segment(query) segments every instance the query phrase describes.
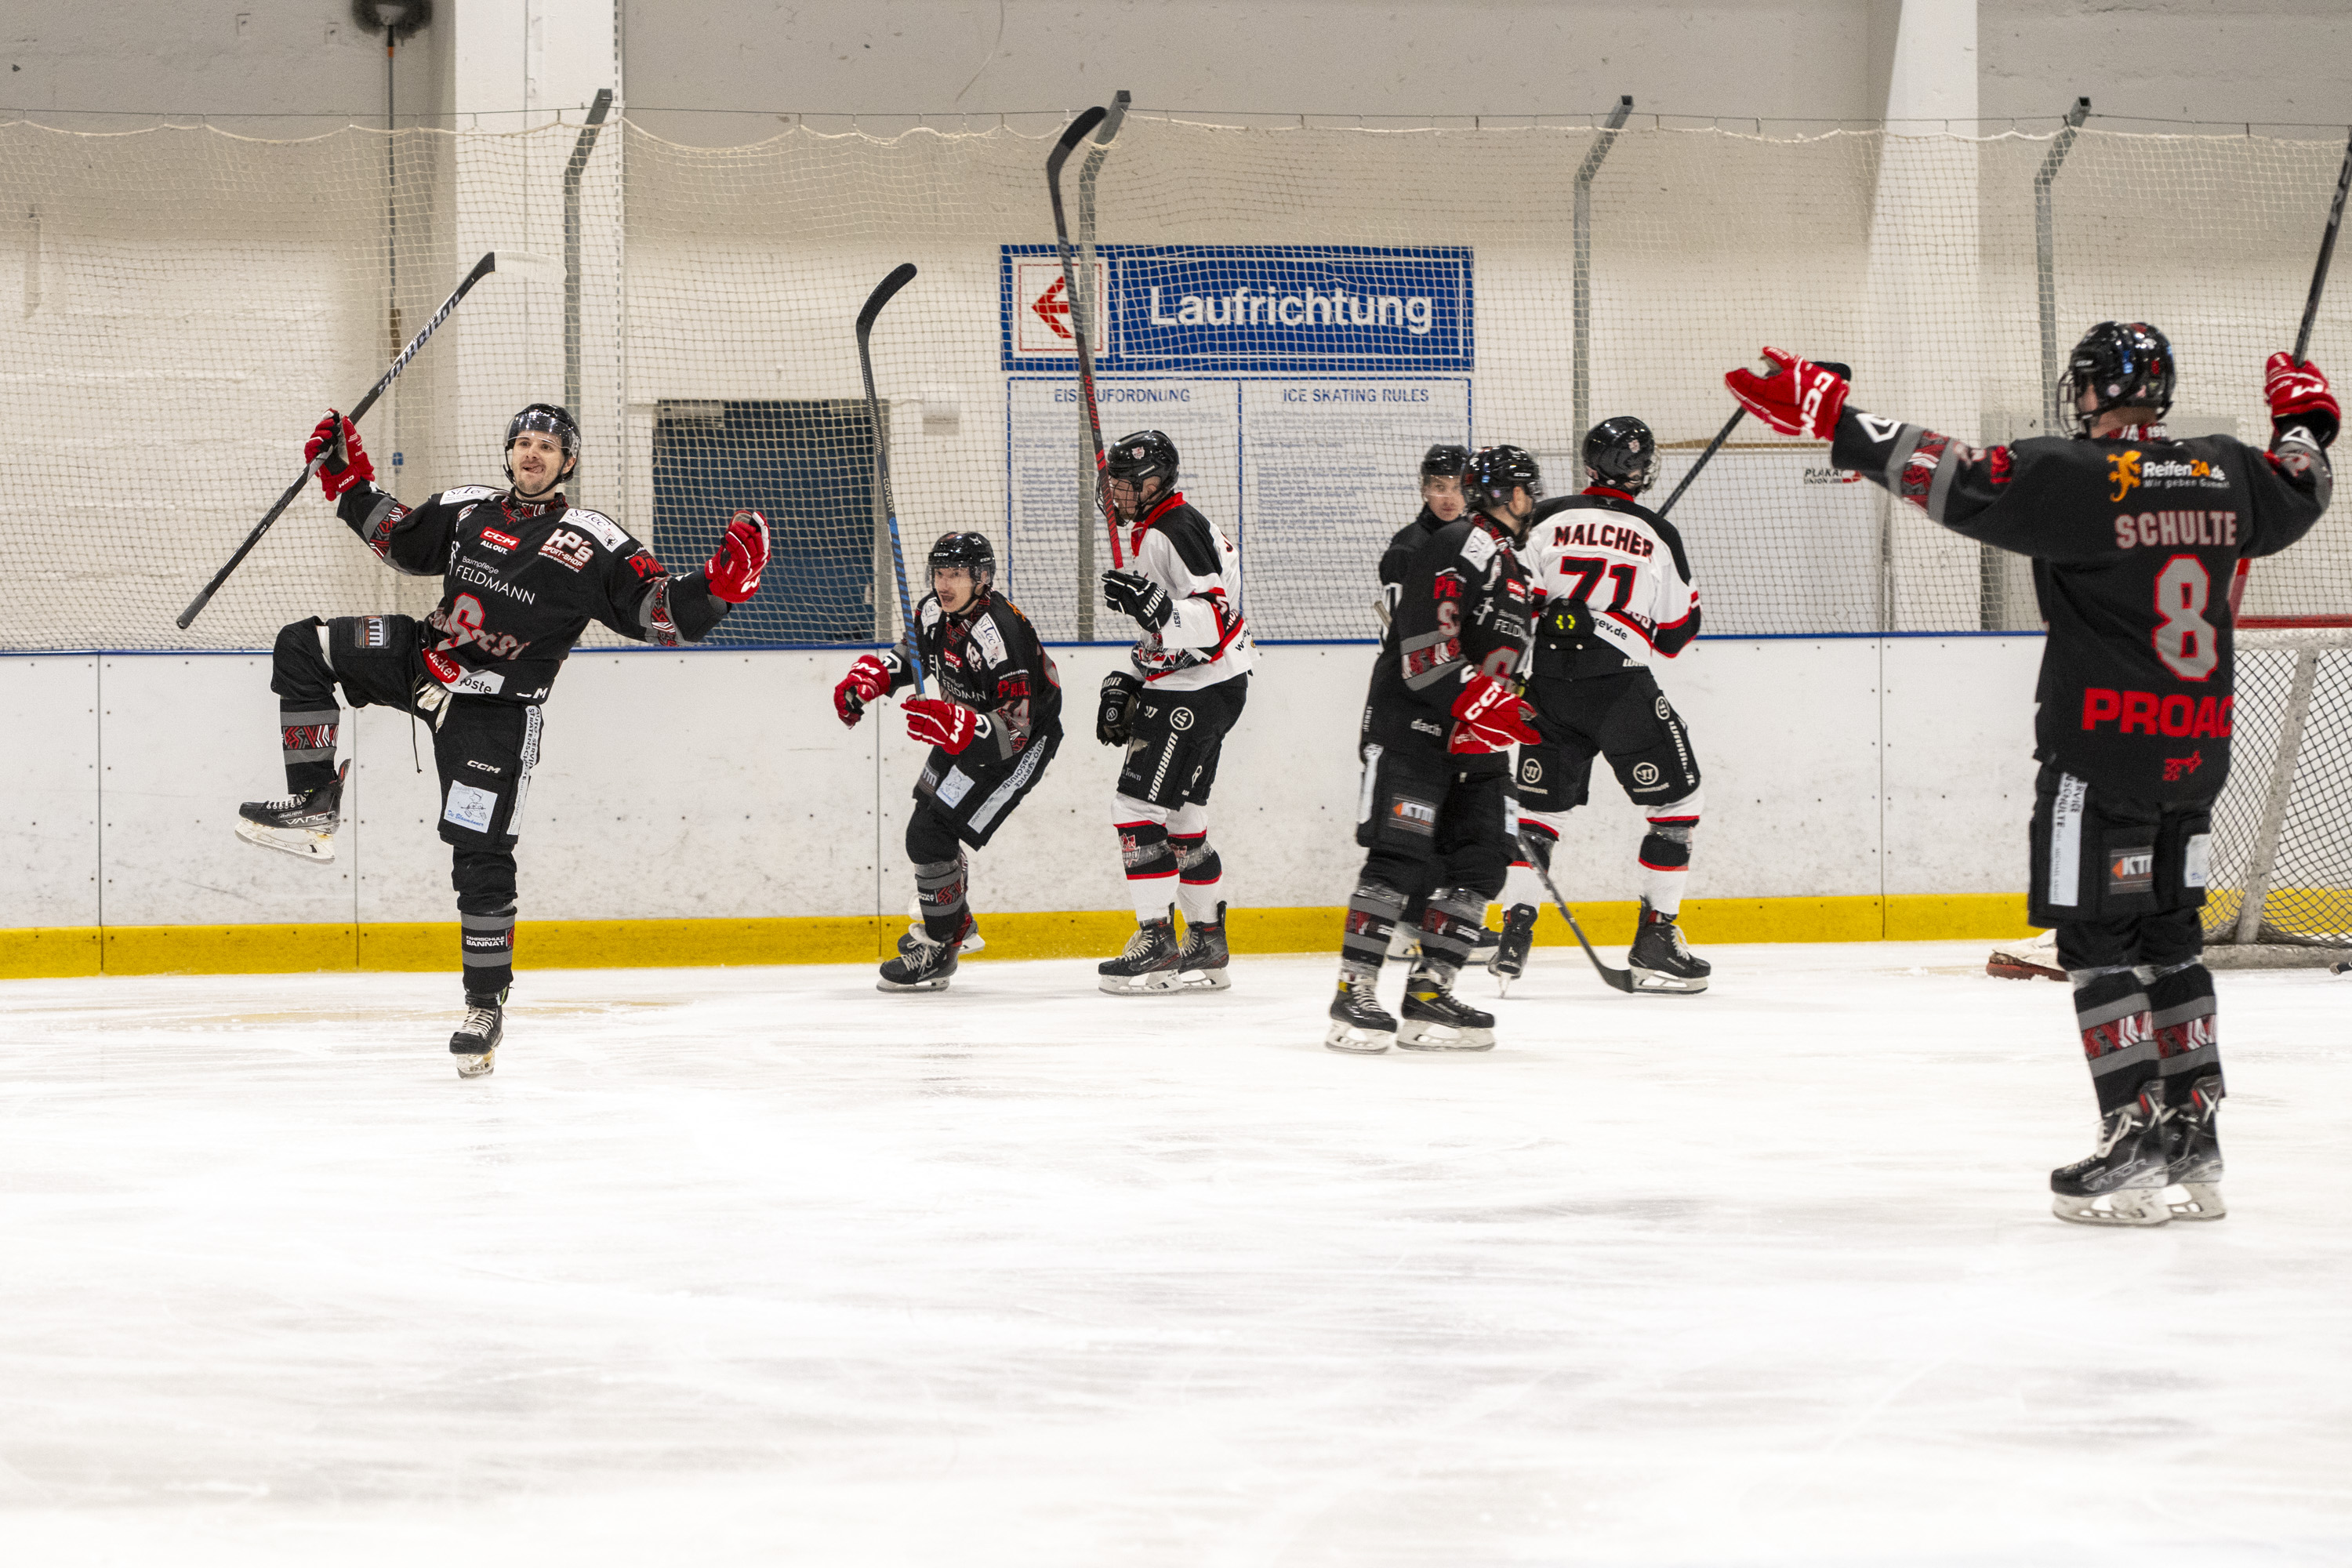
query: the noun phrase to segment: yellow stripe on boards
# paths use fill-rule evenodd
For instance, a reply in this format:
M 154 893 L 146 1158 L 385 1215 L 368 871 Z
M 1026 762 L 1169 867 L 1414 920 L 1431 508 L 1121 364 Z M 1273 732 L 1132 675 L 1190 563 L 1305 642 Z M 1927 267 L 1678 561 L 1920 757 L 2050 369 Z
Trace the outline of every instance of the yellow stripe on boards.
M 0 978 L 43 978 L 110 974 L 446 971 L 459 967 L 455 921 L 350 925 L 73 927 L 0 930 Z M 517 931 L 518 968 L 677 967 L 878 962 L 891 953 L 907 923 L 902 917 L 791 917 L 766 920 L 521 921 Z M 1689 900 L 1682 922 L 1694 943 L 2010 939 L 2029 933 L 2022 893 Z M 986 947 L 974 960 L 1101 957 L 1117 954 L 1134 927 L 1126 911 L 980 913 Z M 1230 915 L 1229 946 L 1240 953 L 1337 953 L 1346 911 L 1337 908 L 1238 909 Z M 1595 945 L 1622 947 L 1632 940 L 1638 906 L 1625 901 L 1573 904 L 1578 921 Z M 1537 944 L 1558 946 L 1574 941 L 1555 910 L 1545 909 L 1537 926 Z

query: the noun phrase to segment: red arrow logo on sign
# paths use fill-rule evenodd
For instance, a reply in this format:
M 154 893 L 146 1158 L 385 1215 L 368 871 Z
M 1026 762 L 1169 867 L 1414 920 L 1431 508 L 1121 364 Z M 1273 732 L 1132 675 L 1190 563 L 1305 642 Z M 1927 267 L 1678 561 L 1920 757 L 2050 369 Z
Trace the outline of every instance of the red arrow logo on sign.
M 1071 311 L 1066 294 L 1066 279 L 1057 279 L 1033 303 L 1031 308 L 1057 336 L 1067 339 L 1072 335 L 1060 318 L 1066 319 Z

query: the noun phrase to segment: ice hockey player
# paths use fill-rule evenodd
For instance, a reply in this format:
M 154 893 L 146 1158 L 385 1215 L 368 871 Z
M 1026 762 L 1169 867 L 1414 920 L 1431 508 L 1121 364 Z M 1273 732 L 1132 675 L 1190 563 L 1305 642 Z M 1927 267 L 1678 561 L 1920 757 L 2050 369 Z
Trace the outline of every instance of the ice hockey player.
M 1698 635 L 1700 598 L 1682 541 L 1675 527 L 1637 501 L 1657 478 L 1657 441 L 1645 422 L 1627 415 L 1602 421 L 1586 435 L 1581 453 L 1589 484 L 1582 492 L 1539 507 L 1523 550 L 1539 597 L 1528 688 L 1541 741 L 1521 748 L 1517 776 L 1518 833 L 1547 868 L 1568 814 L 1587 802 L 1593 758 L 1603 756 L 1648 826 L 1638 849 L 1645 889 L 1628 967 L 1640 992 L 1690 994 L 1707 988 L 1712 966 L 1692 953 L 1677 923 L 1701 804 L 1701 772 L 1687 730 L 1652 674 L 1654 658 L 1675 658 Z M 1534 869 L 1516 856 L 1506 895 L 1505 931 L 1489 967 L 1506 990 L 1527 962 L 1538 910 L 1549 897 Z
M 1123 437 L 1107 453 L 1105 483 L 1116 514 L 1128 531 L 1128 568 L 1106 570 L 1100 581 L 1105 605 L 1133 619 L 1140 631 L 1126 669 L 1114 670 L 1101 685 L 1097 740 L 1126 748 L 1114 797 L 1114 818 L 1139 926 L 1121 955 L 1098 965 L 1102 990 L 1120 995 L 1228 987 L 1228 950 L 1220 857 L 1208 839 L 1207 805 L 1224 739 L 1244 707 L 1256 652 L 1239 606 L 1238 555 L 1233 544 L 1177 490 L 1179 451 L 1165 433 L 1145 429 Z M 1171 884 L 1183 910 L 1186 931 L 1181 948 L 1174 936 Z
M 1455 975 L 1468 959 L 1487 903 L 1502 886 L 1510 858 L 1507 820 L 1507 748 L 1540 739 L 1517 691 L 1516 675 L 1526 647 L 1531 586 L 1517 552 L 1541 497 L 1540 474 L 1533 457 L 1516 446 L 1496 446 L 1475 453 L 1463 477 L 1470 513 L 1428 535 L 1407 561 L 1399 597 L 1375 664 L 1368 697 L 1356 842 L 1369 852 L 1346 916 L 1339 975 L 1324 1041 L 1331 1049 L 1371 1055 L 1396 1045 L 1424 1050 L 1484 1050 L 1494 1045 L 1493 1016 L 1466 1005 L 1451 993 Z M 1417 959 L 1407 983 L 1399 1022 L 1378 1001 L 1377 981 L 1412 889 L 1430 886 Z
M 1980 451 L 1938 432 L 1851 408 L 1845 379 L 1796 356 L 1768 348 L 1770 372 L 1732 371 L 1725 379 L 1742 403 L 1782 433 L 1831 440 L 1833 465 L 1860 472 L 1954 532 L 2032 557 L 2038 603 L 2049 629 L 2037 692 L 2036 755 L 2042 765 L 2031 829 L 2029 922 L 2055 929 L 2101 1116 L 2094 1153 L 2052 1173 L 2054 1213 L 2071 1222 L 2137 1226 L 2223 1216 L 2216 1116 L 2223 1092 L 2212 983 L 2200 956 L 2211 806 L 2231 765 L 2234 619 L 2228 591 L 2239 562 L 2284 551 L 2311 529 L 2328 503 L 2338 405 L 2318 369 L 2274 353 L 2265 376 L 2273 435 L 2265 452 L 2222 435 L 2172 438 L 2160 422 L 2174 398 L 2177 367 L 2164 334 L 2141 322 L 2095 325 L 2074 347 L 2060 388 L 2078 426 L 2076 438 L 2036 437 Z
M 567 655 L 592 619 L 634 639 L 667 646 L 699 640 L 757 590 L 770 550 L 768 524 L 757 512 L 736 512 L 709 563 L 684 576 L 669 574 L 650 552 L 602 513 L 571 506 L 562 487 L 578 469 L 581 432 L 565 409 L 534 403 L 512 417 L 506 433 L 507 489 L 467 485 L 436 494 L 413 510 L 380 487 L 354 425 L 331 410 L 304 448 L 339 516 L 385 563 L 403 574 L 443 578 L 440 604 L 423 622 L 402 614 L 300 620 L 284 627 L 276 639 L 271 686 L 279 698 L 279 739 L 290 796 L 243 805 L 236 826 L 241 837 L 323 864 L 332 861 L 346 763 L 336 767 L 339 702 L 395 708 L 430 723 L 439 783 L 439 835 L 450 847 L 461 933 L 465 1018 L 449 1042 L 461 1078 L 492 1071 L 512 974 L 517 837 L 531 771 L 541 756 L 542 705 Z
M 1025 616 L 1008 596 L 995 591 L 993 546 L 977 531 L 943 534 L 929 553 L 931 591 L 919 605 L 913 654 L 904 644 L 886 653 L 863 655 L 835 689 L 835 705 L 844 725 L 856 725 L 867 703 L 913 684 L 918 660 L 938 694 L 902 700 L 909 737 L 933 747 L 916 783 L 904 843 L 913 866 L 920 922 L 900 941 L 898 955 L 882 964 L 877 989 L 887 992 L 945 990 L 976 930 L 968 905 L 969 858 L 963 847 L 982 848 L 1040 779 L 1061 742 L 1061 691 L 1057 669 Z

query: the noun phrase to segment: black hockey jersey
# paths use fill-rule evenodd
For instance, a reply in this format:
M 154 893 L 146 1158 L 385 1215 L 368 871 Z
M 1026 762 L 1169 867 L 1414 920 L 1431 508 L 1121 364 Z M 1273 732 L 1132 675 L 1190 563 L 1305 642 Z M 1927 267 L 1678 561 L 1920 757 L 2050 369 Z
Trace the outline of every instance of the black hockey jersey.
M 961 755 L 962 763 L 982 765 L 1012 759 L 1037 741 L 1060 735 L 1062 695 L 1057 668 L 1025 616 L 1008 597 L 992 588 L 963 612 L 945 614 L 935 595 L 927 595 L 918 607 L 916 638 L 923 668 L 939 696 L 992 718 L 992 735 Z M 889 690 L 895 693 L 914 684 L 905 643 L 882 657 L 891 672 Z
M 1482 514 L 1473 512 L 1428 534 L 1404 564 L 1395 609 L 1382 641 L 1368 696 L 1368 718 L 1384 732 L 1400 724 L 1444 748 L 1454 723 L 1451 709 L 1467 675 L 1475 670 L 1503 679 L 1512 679 L 1525 653 L 1530 626 L 1531 580 L 1507 533 Z
M 444 577 L 444 596 L 428 619 L 426 651 L 463 673 L 443 680 L 455 692 L 516 702 L 544 700 L 561 666 L 592 619 L 628 637 L 666 646 L 700 640 L 732 607 L 710 594 L 703 570 L 672 577 L 648 551 L 602 513 L 571 507 L 560 492 L 541 503 L 517 503 L 509 490 L 465 486 L 436 494 L 412 510 L 371 481 L 345 491 L 338 514 L 378 556 L 404 574 Z
M 1378 568 L 1381 594 L 1378 608 L 1382 626 L 1393 618 L 1407 565 L 1413 552 L 1433 533 L 1446 524 L 1425 503 L 1416 517 L 1393 536 L 1381 557 Z
M 1841 414 L 1831 457 L 1835 467 L 1858 470 L 1953 531 L 2033 558 L 2033 580 L 2048 634 L 2037 693 L 2038 753 L 2099 789 L 2158 803 L 2201 800 L 2217 795 L 2229 771 L 2233 701 L 2233 623 L 2228 593 L 2240 558 L 2273 555 L 2304 537 L 2327 505 L 2332 481 L 2326 455 L 2301 428 L 2287 428 L 2264 453 L 2223 435 L 2173 440 L 2157 425 L 2096 439 L 2039 437 L 1979 451 L 1924 427 L 1865 415 L 1849 406 Z

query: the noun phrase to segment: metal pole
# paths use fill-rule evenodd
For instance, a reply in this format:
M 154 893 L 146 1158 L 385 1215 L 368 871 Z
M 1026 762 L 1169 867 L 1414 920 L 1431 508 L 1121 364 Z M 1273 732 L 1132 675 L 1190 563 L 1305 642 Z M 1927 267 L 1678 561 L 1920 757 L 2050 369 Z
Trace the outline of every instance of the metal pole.
M 2277 755 L 2255 840 L 2250 851 L 2242 904 L 2233 938 L 2238 943 L 2258 942 L 2263 909 L 2273 878 L 2277 847 L 2294 788 L 2295 770 L 2315 679 L 2319 648 L 2307 647 L 2298 648 L 2287 706 L 2282 717 Z
M 2042 372 L 2042 428 L 2038 434 L 2059 434 L 2065 425 L 2056 403 L 2060 353 L 2057 338 L 2053 204 L 2053 184 L 2092 105 L 2084 95 L 2074 101 L 2034 178 L 2038 300 Z
M 1077 187 L 1077 244 L 1076 294 L 1069 302 L 1074 318 L 1090 336 L 1088 342 L 1108 348 L 1103 331 L 1103 300 L 1095 296 L 1096 181 L 1132 99 L 1128 89 L 1118 89 L 1082 164 Z M 1095 638 L 1096 585 L 1096 523 L 1099 515 L 1094 497 L 1081 497 L 1077 524 L 1076 638 L 1088 643 Z M 1090 469 L 1095 461 L 1094 424 L 1083 407 L 1079 410 L 1078 431 L 1082 467 Z
M 1590 426 L 1591 184 L 1630 112 L 1634 100 L 1629 95 L 1622 95 L 1580 167 L 1574 182 L 1573 223 L 1573 369 L 1572 403 L 1574 425 L 1569 438 L 1570 451 L 1578 450 Z
M 387 266 L 388 337 L 389 352 L 396 355 L 403 342 L 401 314 L 397 298 L 396 131 L 394 98 L 394 63 L 396 35 L 394 25 L 385 24 L 386 54 L 387 209 Z
M 612 89 L 600 89 L 594 97 L 563 174 L 564 293 L 563 341 L 564 346 L 564 406 L 577 420 L 581 405 L 582 353 L 580 195 L 584 169 L 612 103 Z

